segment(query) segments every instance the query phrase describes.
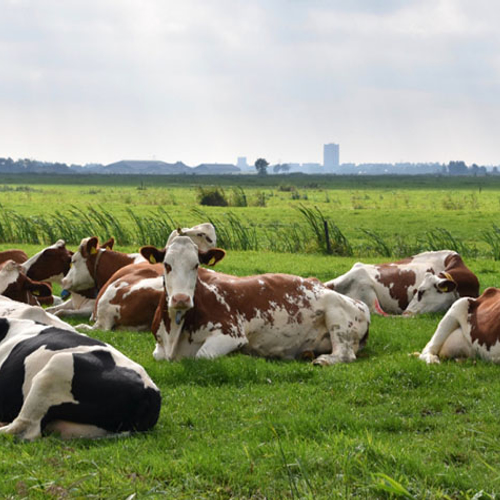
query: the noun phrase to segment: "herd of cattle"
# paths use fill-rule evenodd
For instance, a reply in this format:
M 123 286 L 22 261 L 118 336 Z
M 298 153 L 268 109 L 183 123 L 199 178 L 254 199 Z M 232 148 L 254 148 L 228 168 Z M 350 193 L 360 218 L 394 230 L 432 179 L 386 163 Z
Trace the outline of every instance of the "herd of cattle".
M 151 428 L 158 419 L 161 403 L 160 392 L 144 369 L 111 346 L 79 332 L 83 330 L 123 328 L 152 331 L 156 341 L 153 357 L 158 360 L 178 360 L 186 357 L 211 359 L 236 351 L 257 356 L 282 359 L 312 359 L 314 364 L 325 365 L 353 361 L 367 340 L 371 314 L 407 316 L 426 312 L 447 311 L 419 358 L 428 363 L 437 363 L 441 357 L 471 357 L 477 355 L 487 360 L 500 361 L 500 289 L 489 288 L 479 297 L 479 281 L 456 252 L 446 250 L 427 252 L 396 262 L 376 265 L 355 264 L 349 272 L 323 284 L 318 279 L 281 274 L 268 274 L 246 277 L 226 275 L 200 266 L 212 266 L 225 257 L 225 251 L 216 247 L 215 227 L 207 223 L 190 228 L 178 229 L 172 233 L 163 249 L 145 245 L 136 255 L 113 251 L 114 239 L 100 245 L 97 237 L 84 238 L 76 252 L 69 251 L 62 239 L 30 258 L 21 250 L 0 251 L 0 432 L 31 440 L 46 432 L 54 431 L 65 437 L 96 437 Z M 61 319 L 70 316 L 87 316 L 94 325 L 82 324 L 75 328 Z M 52 296 L 51 283 L 59 283 L 67 300 Z

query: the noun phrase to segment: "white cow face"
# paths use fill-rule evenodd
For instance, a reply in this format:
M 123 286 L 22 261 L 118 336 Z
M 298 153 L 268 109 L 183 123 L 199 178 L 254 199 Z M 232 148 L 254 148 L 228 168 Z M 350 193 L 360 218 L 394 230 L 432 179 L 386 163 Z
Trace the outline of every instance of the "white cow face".
M 90 273 L 89 263 L 91 256 L 97 254 L 97 238 L 93 237 L 94 238 L 86 238 L 81 241 L 78 251 L 74 253 L 72 257 L 69 271 L 62 281 L 62 286 L 64 289 L 77 292 L 78 291 L 87 290 L 95 286 L 95 281 Z
M 178 325 L 186 312 L 194 307 L 194 297 L 198 274 L 199 264 L 214 265 L 226 255 L 223 249 L 215 248 L 201 252 L 189 236 L 176 236 L 169 244 L 165 250 L 160 250 L 153 247 L 141 247 L 141 253 L 150 263 L 163 262 L 165 287 L 168 303 L 169 315 Z
M 403 314 L 408 315 L 435 312 L 447 310 L 459 297 L 456 283 L 447 272 L 445 277 L 443 274 L 437 275 L 431 272 L 427 272 L 415 293 L 407 308 Z

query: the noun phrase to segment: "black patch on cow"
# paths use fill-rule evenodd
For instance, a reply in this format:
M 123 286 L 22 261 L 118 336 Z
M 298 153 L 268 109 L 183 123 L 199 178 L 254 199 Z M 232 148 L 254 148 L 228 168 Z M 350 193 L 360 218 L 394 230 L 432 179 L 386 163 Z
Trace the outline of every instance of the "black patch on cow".
M 0 343 L 5 338 L 9 330 L 10 326 L 8 319 L 4 318 L 0 318 Z
M 23 403 L 23 397 L 22 388 L 25 377 L 25 359 L 31 354 L 42 347 L 48 350 L 56 351 L 81 346 L 105 346 L 106 344 L 92 338 L 72 332 L 54 327 L 49 327 L 40 331 L 38 335 L 20 342 L 12 349 L 7 358 L 0 368 L 0 422 L 10 422 L 18 415 Z M 2 324 L 9 321 L 4 318 L 0 318 Z M 4 330 L 5 326 L 0 326 L 0 330 Z
M 74 365 L 74 377 L 72 383 L 72 393 L 78 404 L 66 403 L 50 408 L 42 423 L 42 429 L 45 423 L 55 419 L 59 419 L 95 425 L 112 432 L 133 431 L 141 431 L 149 429 L 155 425 L 159 415 L 161 403 L 161 397 L 159 391 L 145 386 L 139 374 L 131 369 L 117 366 L 110 352 L 105 350 L 98 350 L 88 353 L 73 353 Z

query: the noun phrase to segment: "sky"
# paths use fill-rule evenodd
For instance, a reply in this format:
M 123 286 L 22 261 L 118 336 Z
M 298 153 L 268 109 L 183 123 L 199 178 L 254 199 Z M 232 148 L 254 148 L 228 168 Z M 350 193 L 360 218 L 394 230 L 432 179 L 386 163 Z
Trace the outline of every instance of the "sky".
M 41 0 L 0 0 L 0 157 L 24 158 L 71 163 L 110 163 L 124 159 L 180 161 L 192 166 L 205 162 L 236 163 L 237 157 L 246 155 L 249 165 L 261 156 L 271 162 L 323 162 L 323 143 L 339 143 L 341 163 L 447 162 L 457 160 L 484 165 L 500 165 L 500 2 L 489 0 Z

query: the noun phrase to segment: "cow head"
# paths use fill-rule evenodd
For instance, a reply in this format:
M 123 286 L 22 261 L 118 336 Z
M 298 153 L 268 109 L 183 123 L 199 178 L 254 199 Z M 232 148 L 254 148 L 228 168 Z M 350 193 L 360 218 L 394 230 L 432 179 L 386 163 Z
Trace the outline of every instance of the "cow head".
M 163 262 L 165 287 L 168 303 L 169 315 L 178 325 L 186 311 L 194 307 L 194 296 L 198 275 L 198 264 L 214 265 L 225 257 L 225 251 L 218 248 L 213 248 L 206 251 L 201 251 L 190 237 L 178 236 L 172 240 L 166 249 L 161 250 L 154 247 L 141 247 L 141 255 L 151 262 Z
M 39 281 L 43 280 L 60 283 L 63 278 L 68 272 L 70 268 L 71 260 L 73 253 L 66 248 L 64 240 L 60 239 L 53 245 L 42 250 L 21 265 L 24 271 L 29 278 Z
M 71 260 L 70 270 L 62 281 L 63 288 L 68 290 L 77 292 L 90 289 L 95 287 L 94 272 L 99 251 L 106 249 L 111 250 L 115 240 L 112 238 L 100 246 L 97 237 L 91 237 L 82 239 L 78 251 L 73 254 Z
M 178 236 L 188 236 L 197 246 L 199 250 L 206 251 L 216 246 L 216 235 L 214 226 L 210 223 L 205 223 L 189 228 L 178 228 L 171 233 L 167 241 L 167 248 L 173 240 Z
M 440 273 L 437 275 L 431 272 L 427 272 L 414 294 L 414 296 L 410 302 L 403 315 L 408 315 L 444 311 L 448 309 L 459 297 L 457 289 L 457 284 L 448 273 Z
M 21 265 L 11 260 L 2 264 L 0 271 L 0 294 L 17 301 L 26 303 L 32 305 L 39 305 L 37 297 L 51 297 L 52 293 L 51 287 L 47 283 L 43 283 L 31 280 L 24 272 Z

